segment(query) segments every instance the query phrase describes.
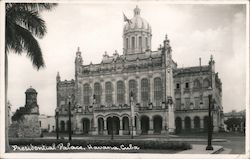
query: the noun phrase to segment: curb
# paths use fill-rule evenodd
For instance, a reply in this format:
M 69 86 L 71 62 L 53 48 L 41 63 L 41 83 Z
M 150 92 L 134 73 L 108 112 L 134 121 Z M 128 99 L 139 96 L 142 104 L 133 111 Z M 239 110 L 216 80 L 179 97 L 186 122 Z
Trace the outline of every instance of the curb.
M 220 153 L 225 149 L 222 147 L 217 150 L 211 153 L 212 154 L 219 154 Z

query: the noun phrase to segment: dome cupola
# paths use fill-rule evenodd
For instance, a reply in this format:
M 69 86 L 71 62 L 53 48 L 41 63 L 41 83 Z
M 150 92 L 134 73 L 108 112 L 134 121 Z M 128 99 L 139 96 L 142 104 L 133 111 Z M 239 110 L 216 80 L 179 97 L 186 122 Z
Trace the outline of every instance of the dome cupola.
M 126 21 L 126 24 L 124 25 L 123 34 L 123 42 L 124 53 L 127 54 L 141 53 L 151 49 L 151 38 L 152 36 L 151 32 L 151 28 L 149 24 L 145 19 L 140 16 L 140 10 L 137 5 L 136 8 L 134 10 L 134 16 L 132 19 L 128 19 L 124 14 L 124 21 Z

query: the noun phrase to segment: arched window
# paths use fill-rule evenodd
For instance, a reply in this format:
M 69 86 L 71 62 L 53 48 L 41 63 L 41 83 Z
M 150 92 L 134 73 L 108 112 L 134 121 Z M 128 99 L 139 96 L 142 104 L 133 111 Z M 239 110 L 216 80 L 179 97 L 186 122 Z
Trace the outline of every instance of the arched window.
M 94 92 L 95 96 L 96 104 L 100 104 L 101 102 L 101 87 L 100 83 L 95 83 L 94 86 Z
M 126 49 L 130 48 L 129 47 L 129 40 L 130 39 L 126 38 Z
M 148 39 L 149 38 L 145 37 L 145 45 L 147 49 L 148 47 Z
M 201 87 L 200 81 L 197 79 L 195 80 L 194 81 L 194 88 L 198 89 L 199 88 Z
M 133 93 L 133 97 L 135 104 L 137 101 L 137 82 L 134 80 L 129 80 L 129 95 L 132 91 Z
M 162 83 L 161 78 L 158 77 L 154 79 L 154 98 L 156 102 L 156 106 L 161 106 L 162 98 Z
M 124 96 L 125 90 L 124 82 L 122 81 L 118 81 L 117 84 L 117 100 L 118 104 L 124 104 L 125 102 Z
M 142 37 L 140 35 L 139 40 L 139 47 L 141 50 L 142 46 Z
M 132 37 L 132 49 L 135 49 L 135 37 Z
M 149 84 L 148 79 L 145 79 L 145 78 L 141 80 L 141 98 L 143 106 L 147 106 L 149 101 Z
M 106 82 L 105 85 L 105 89 L 106 99 L 106 103 L 110 105 L 110 103 L 111 105 L 113 101 L 112 96 L 112 83 L 110 82 Z
M 209 78 L 208 80 L 207 78 L 203 80 L 203 86 L 204 88 L 208 88 L 210 85 L 210 83 Z
M 84 105 L 89 105 L 90 103 L 90 87 L 88 83 L 86 83 L 85 85 L 84 83 L 83 89 L 84 101 Z

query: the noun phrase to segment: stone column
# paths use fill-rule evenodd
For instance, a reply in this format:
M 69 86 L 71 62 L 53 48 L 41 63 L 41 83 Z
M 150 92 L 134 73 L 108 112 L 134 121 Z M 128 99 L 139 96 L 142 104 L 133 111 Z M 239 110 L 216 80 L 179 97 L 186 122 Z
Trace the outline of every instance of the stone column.
M 76 114 L 76 119 L 75 117 L 76 121 L 76 129 L 75 134 L 81 134 L 82 133 L 81 129 L 82 131 L 81 126 L 81 121 L 79 115 Z M 59 123 L 59 125 L 60 125 L 60 124 Z
M 148 134 L 153 134 L 154 133 L 153 124 L 153 119 L 154 118 L 150 117 L 149 122 L 149 129 Z
M 93 115 L 93 122 L 94 126 L 93 124 L 93 129 L 92 132 L 93 130 L 92 135 L 98 135 L 98 120 L 97 120 L 95 115 Z
M 104 126 L 103 133 L 104 135 L 108 135 L 107 126 L 107 120 L 108 119 L 104 118 Z
M 161 134 L 166 134 L 167 132 L 166 127 L 167 129 L 167 126 L 166 117 L 167 119 L 166 114 L 165 112 L 163 117 L 162 124 L 162 129 Z
M 204 130 L 204 122 L 203 118 L 200 118 L 200 129 L 203 130 Z
M 118 119 L 120 120 L 120 124 L 119 135 L 122 136 L 123 134 L 123 127 L 122 118 Z
M 185 121 L 186 120 L 182 119 L 182 130 L 185 130 Z
M 138 115 L 137 122 L 137 130 L 136 128 L 137 135 L 140 135 L 141 133 L 141 124 L 139 116 Z
M 172 103 L 168 103 L 168 132 L 172 134 L 173 133 L 175 132 L 175 124 L 174 109 L 174 104 Z
M 191 119 L 191 132 L 192 130 L 193 128 L 194 130 L 194 121 L 195 120 Z

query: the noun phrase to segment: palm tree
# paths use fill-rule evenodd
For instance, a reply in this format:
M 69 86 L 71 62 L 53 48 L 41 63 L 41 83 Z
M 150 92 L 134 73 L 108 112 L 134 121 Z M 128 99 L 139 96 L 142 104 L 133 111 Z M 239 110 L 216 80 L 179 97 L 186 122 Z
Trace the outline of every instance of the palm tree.
M 7 100 L 8 78 L 8 53 L 13 53 L 20 54 L 26 53 L 30 59 L 34 67 L 38 70 L 43 67 L 45 67 L 44 59 L 43 58 L 41 49 L 38 42 L 36 38 L 42 38 L 46 33 L 46 28 L 45 21 L 41 18 L 40 13 L 42 11 L 49 11 L 53 9 L 57 4 L 53 3 L 6 3 L 5 7 L 6 11 L 5 20 L 6 20 L 5 27 L 5 103 Z M 8 129 L 8 109 L 9 108 L 5 107 L 5 139 L 6 151 L 9 150 Z

